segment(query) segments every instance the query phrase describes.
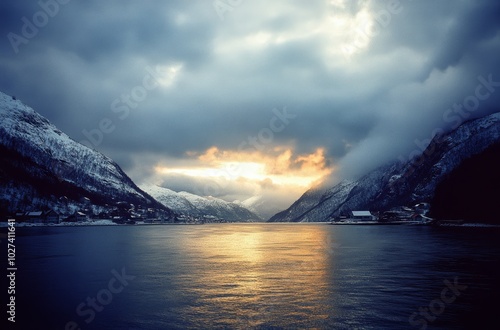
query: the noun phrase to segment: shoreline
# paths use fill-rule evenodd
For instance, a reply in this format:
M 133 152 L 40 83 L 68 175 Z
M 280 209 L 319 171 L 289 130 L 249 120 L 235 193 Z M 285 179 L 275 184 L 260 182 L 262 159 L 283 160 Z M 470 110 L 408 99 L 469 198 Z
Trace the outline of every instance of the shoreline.
M 203 223 L 172 223 L 168 222 L 162 223 L 150 223 L 138 222 L 134 224 L 119 224 L 107 219 L 98 219 L 100 220 L 81 222 L 66 222 L 56 223 L 39 223 L 19 222 L 15 221 L 15 227 L 18 228 L 46 227 L 88 227 L 93 226 L 97 227 L 104 226 L 132 226 L 171 225 L 200 225 Z M 0 221 L 0 228 L 6 228 L 8 225 L 8 221 Z
M 433 226 L 425 223 L 411 223 L 405 221 L 397 222 L 392 222 L 382 223 L 373 221 L 367 222 L 344 222 L 340 223 L 336 222 L 302 222 L 298 223 L 280 222 L 266 223 L 268 222 L 243 222 L 207 223 L 197 223 L 193 222 L 189 223 L 173 223 L 169 222 L 161 223 L 145 223 L 141 221 L 134 224 L 119 224 L 107 219 L 100 219 L 95 221 L 68 223 L 70 222 L 64 222 L 56 224 L 17 222 L 15 222 L 15 228 L 52 227 L 88 227 L 93 226 L 97 227 L 104 226 L 150 226 L 179 225 L 183 226 L 188 225 L 232 224 L 236 225 L 247 224 L 268 224 L 273 225 L 278 224 L 291 225 L 289 224 L 308 225 L 323 225 L 346 226 L 397 226 L 397 225 L 422 227 L 423 226 Z M 466 223 L 456 224 L 446 223 L 434 227 L 467 228 L 500 228 L 500 224 L 478 223 Z M 0 228 L 8 228 L 8 221 L 0 221 Z

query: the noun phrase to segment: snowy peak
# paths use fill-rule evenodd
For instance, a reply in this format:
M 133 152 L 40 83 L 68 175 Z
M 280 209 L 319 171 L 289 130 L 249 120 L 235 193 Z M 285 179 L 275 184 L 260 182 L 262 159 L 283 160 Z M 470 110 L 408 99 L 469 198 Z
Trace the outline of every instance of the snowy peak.
M 497 112 L 485 117 L 473 120 L 470 120 L 464 123 L 456 129 L 445 135 L 445 138 L 447 142 L 454 146 L 462 144 L 471 140 L 474 136 L 478 135 L 480 136 L 491 133 L 495 134 L 499 132 L 493 127 L 500 125 L 500 112 Z M 498 134 L 492 137 L 498 137 Z
M 233 202 L 234 203 L 242 206 L 261 217 L 263 219 L 268 219 L 275 214 L 281 211 L 282 207 L 271 198 L 269 198 L 263 195 L 256 195 L 258 196 L 253 196 L 245 200 L 241 201 L 238 200 Z
M 27 106 L 16 100 L 10 99 L 7 95 L 0 93 L 0 142 L 7 147 L 14 148 L 24 156 L 29 157 L 39 164 L 52 167 L 61 180 L 74 181 L 78 184 L 82 182 L 73 175 L 72 170 L 79 169 L 87 169 L 84 173 L 96 180 L 102 180 L 115 188 L 125 189 L 132 193 L 137 193 L 137 189 L 132 186 L 132 182 L 124 174 L 117 164 L 107 157 L 76 142 L 59 130 L 46 119 Z M 95 187 L 87 185 L 91 189 Z M 125 185 L 123 180 L 128 181 Z
M 108 210 L 118 203 L 123 202 L 150 207 L 159 207 L 167 213 L 171 212 L 139 189 L 114 161 L 100 153 L 76 142 L 58 129 L 45 118 L 18 100 L 0 92 L 0 147 L 3 157 L 0 167 L 0 198 L 2 202 L 1 212 L 11 212 L 15 210 L 28 210 L 32 208 L 51 208 L 63 213 L 70 213 L 78 209 Z
M 203 197 L 185 192 L 178 193 L 166 188 L 150 185 L 141 188 L 152 196 L 162 204 L 176 212 L 186 215 L 196 217 L 210 218 L 218 220 L 235 221 L 259 221 L 263 220 L 259 216 L 242 206 L 213 197 Z
M 200 215 L 198 209 L 187 199 L 178 193 L 169 189 L 161 187 L 154 185 L 144 185 L 140 187 L 142 189 L 162 204 L 177 213 L 189 215 L 196 216 Z

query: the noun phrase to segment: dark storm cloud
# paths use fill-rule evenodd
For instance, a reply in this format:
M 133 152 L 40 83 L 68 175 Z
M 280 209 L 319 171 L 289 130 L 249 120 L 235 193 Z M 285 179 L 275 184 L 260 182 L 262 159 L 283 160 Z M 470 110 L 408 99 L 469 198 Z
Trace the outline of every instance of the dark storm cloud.
M 380 42 L 375 42 L 373 49 L 384 54 L 392 49 L 406 47 L 417 50 L 427 55 L 428 69 L 424 72 L 429 74 L 432 69 L 444 70 L 450 66 L 459 65 L 461 59 L 478 45 L 485 41 L 494 39 L 498 32 L 500 25 L 500 3 L 493 1 L 481 1 L 477 2 L 459 1 L 441 1 L 430 4 L 426 1 L 401 1 L 403 13 L 392 16 L 391 24 L 397 25 L 397 28 L 389 28 L 382 31 L 381 35 L 376 37 Z M 377 13 L 384 9 L 384 2 L 378 2 L 374 9 Z
M 146 179 L 155 163 L 163 158 L 172 161 L 185 159 L 187 151 L 201 152 L 215 145 L 222 149 L 237 149 L 240 144 L 269 126 L 274 110 L 286 107 L 296 116 L 267 146 L 282 145 L 293 146 L 298 154 L 310 153 L 323 146 L 335 164 L 340 163 L 344 169 L 343 175 L 358 175 L 383 162 L 407 156 L 416 147 L 415 140 L 422 141 L 429 138 L 435 128 L 449 128 L 451 123 L 443 120 L 443 114 L 452 106 L 474 92 L 478 76 L 493 75 L 495 81 L 500 81 L 499 49 L 500 3 L 496 1 L 419 1 L 401 0 L 397 11 L 386 20 L 391 1 L 274 1 L 247 1 L 227 12 L 222 21 L 209 1 L 72 1 L 59 7 L 59 12 L 15 53 L 7 36 L 11 32 L 21 34 L 23 16 L 31 20 L 40 7 L 37 3 L 8 0 L 0 3 L 0 89 L 25 101 L 77 140 L 90 140 L 84 132 L 94 132 L 103 120 L 110 120 L 114 129 L 110 133 L 102 132 L 95 147 L 115 159 L 137 179 Z M 125 112 L 112 110 L 113 102 L 131 94 L 134 88 L 141 87 L 151 70 L 162 70 L 179 66 L 173 81 L 147 91 L 147 96 Z M 498 109 L 499 93 L 493 93 L 471 116 L 478 116 Z M 379 30 L 377 34 L 367 36 L 363 25 L 371 16 Z M 144 166 L 139 165 L 144 153 L 156 155 Z M 181 190 L 183 179 L 175 179 L 176 190 Z M 345 53 L 343 45 L 351 46 L 352 56 Z
M 478 83 L 478 76 L 486 77 L 491 74 L 495 81 L 500 81 L 500 73 L 497 54 L 500 50 L 500 12 L 500 4 L 494 1 L 471 2 L 465 1 L 443 1 L 430 3 L 425 1 L 400 1 L 402 12 L 391 17 L 390 23 L 386 26 L 378 24 L 379 34 L 369 37 L 371 51 L 361 54 L 352 60 L 361 68 L 369 68 L 366 77 L 368 81 L 376 76 L 384 87 L 369 105 L 375 116 L 377 122 L 364 138 L 358 140 L 353 148 L 342 160 L 345 175 L 359 175 L 382 163 L 396 158 L 407 159 L 416 150 L 421 149 L 422 141 L 428 141 L 436 130 L 448 130 L 452 122 L 443 116 L 456 104 L 462 103 L 466 97 L 473 95 Z M 500 110 L 499 103 L 500 97 L 498 92 L 494 92 L 485 100 L 480 103 L 477 109 L 459 117 L 462 121 Z M 370 3 L 374 12 L 379 14 L 388 7 L 384 1 Z M 375 63 L 379 68 L 375 68 L 368 63 Z
M 147 64 L 153 66 L 165 62 L 182 60 L 185 66 L 200 65 L 205 57 L 210 56 L 211 28 L 198 16 L 185 24 L 179 21 L 190 15 L 196 14 L 196 5 L 180 7 L 178 2 L 149 2 L 139 5 L 136 1 L 104 2 L 95 1 L 85 2 L 70 1 L 67 5 L 60 5 L 57 14 L 49 19 L 33 38 L 27 38 L 28 42 L 16 45 L 19 51 L 17 55 L 7 37 L 10 32 L 23 38 L 24 17 L 33 23 L 33 15 L 43 10 L 36 2 L 23 7 L 12 1 L 2 2 L 2 16 L 9 19 L 2 21 L 1 30 L 2 40 L 1 44 L 2 56 L 2 88 L 20 97 L 60 125 L 69 127 L 71 135 L 75 137 L 82 128 L 73 125 L 74 115 L 83 114 L 88 118 L 97 118 L 99 114 L 109 109 L 109 104 L 122 93 L 138 84 L 145 74 L 144 70 Z M 59 120 L 65 111 L 74 112 L 65 120 Z M 12 85 L 17 83 L 18 87 L 11 91 Z

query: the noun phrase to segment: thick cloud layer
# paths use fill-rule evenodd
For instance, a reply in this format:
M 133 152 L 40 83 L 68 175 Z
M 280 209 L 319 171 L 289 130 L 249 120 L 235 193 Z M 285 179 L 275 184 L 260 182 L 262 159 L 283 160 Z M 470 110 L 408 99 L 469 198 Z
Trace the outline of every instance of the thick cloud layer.
M 324 148 L 326 158 L 317 169 L 331 168 L 333 181 L 359 175 L 385 162 L 396 159 L 407 159 L 437 132 L 448 129 L 465 120 L 499 110 L 500 90 L 500 4 L 497 0 L 389 1 L 263 1 L 91 1 L 43 0 L 36 2 L 7 0 L 0 3 L 0 89 L 28 103 L 75 139 L 114 157 L 136 181 L 158 180 L 157 166 L 176 168 L 201 165 L 198 156 L 215 146 L 221 150 L 236 151 L 253 136 L 259 144 L 249 146 L 271 156 L 273 148 L 290 148 L 294 160 Z M 207 186 L 207 178 L 186 177 L 178 173 L 161 178 L 163 184 L 179 190 L 193 190 L 195 186 Z M 239 194 L 232 184 L 219 195 L 243 199 L 257 192 L 250 186 L 241 184 Z M 286 108 L 291 118 L 280 122 L 272 122 L 276 112 Z M 489 85 L 476 94 L 478 85 L 489 80 Z

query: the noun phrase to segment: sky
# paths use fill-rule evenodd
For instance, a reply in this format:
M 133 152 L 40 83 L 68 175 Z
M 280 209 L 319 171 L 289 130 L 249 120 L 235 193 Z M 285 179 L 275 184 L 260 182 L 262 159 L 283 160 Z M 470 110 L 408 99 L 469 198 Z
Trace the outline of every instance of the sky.
M 243 201 L 259 196 L 275 210 L 286 208 L 310 187 L 322 182 L 332 185 L 343 179 L 354 179 L 387 162 L 408 160 L 418 154 L 435 134 L 454 128 L 464 121 L 500 110 L 500 3 L 496 0 L 403 0 L 399 1 L 349 0 L 233 0 L 145 1 L 120 0 L 98 1 L 55 0 L 25 1 L 5 0 L 0 3 L 0 90 L 24 101 L 74 139 L 112 157 L 137 184 L 155 184 L 175 190 L 222 198 L 231 201 Z

